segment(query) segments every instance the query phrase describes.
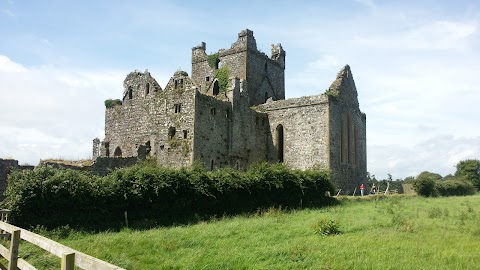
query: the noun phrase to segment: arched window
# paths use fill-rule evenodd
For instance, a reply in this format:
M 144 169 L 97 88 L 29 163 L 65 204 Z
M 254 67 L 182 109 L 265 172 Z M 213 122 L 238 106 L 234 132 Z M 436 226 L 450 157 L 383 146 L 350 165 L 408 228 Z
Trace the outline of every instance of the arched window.
M 132 99 L 133 97 L 133 88 L 131 87 L 129 87 L 128 92 L 129 99 Z
M 150 92 L 150 85 L 148 82 L 146 85 L 146 92 L 145 92 L 147 96 Z
M 214 82 L 213 91 L 213 95 L 218 95 L 219 93 L 219 89 L 220 91 L 218 81 L 216 81 Z
M 277 154 L 277 158 L 278 162 L 283 163 L 284 161 L 284 129 L 282 125 L 280 124 L 279 124 L 276 129 L 276 138 Z
M 120 147 L 118 145 L 114 152 L 114 157 L 122 157 L 122 152 Z

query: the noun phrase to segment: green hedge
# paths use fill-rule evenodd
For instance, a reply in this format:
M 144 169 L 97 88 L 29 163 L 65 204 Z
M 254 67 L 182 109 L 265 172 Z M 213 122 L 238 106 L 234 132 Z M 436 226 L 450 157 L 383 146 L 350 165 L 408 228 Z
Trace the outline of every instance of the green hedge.
M 315 170 L 291 170 L 280 164 L 264 164 L 254 166 L 244 173 L 230 168 L 225 168 L 210 172 L 197 165 L 191 168 L 173 169 L 147 164 L 142 164 L 117 170 L 103 178 L 79 171 L 54 169 L 50 167 L 39 168 L 33 171 L 19 171 L 10 175 L 3 206 L 12 210 L 12 217 L 15 224 L 25 227 L 41 225 L 50 228 L 67 225 L 93 228 L 119 226 L 124 223 L 124 211 L 128 211 L 128 216 L 131 223 L 144 220 L 159 220 L 173 222 L 181 217 L 221 215 L 253 211 L 258 209 L 279 206 L 292 208 L 324 205 L 330 201 L 324 195 L 326 191 L 334 191 L 327 172 Z
M 476 189 L 474 185 L 470 182 L 463 180 L 446 180 L 444 181 L 440 181 L 436 183 L 436 187 L 438 191 L 441 196 L 459 196 L 472 195 L 476 193 Z

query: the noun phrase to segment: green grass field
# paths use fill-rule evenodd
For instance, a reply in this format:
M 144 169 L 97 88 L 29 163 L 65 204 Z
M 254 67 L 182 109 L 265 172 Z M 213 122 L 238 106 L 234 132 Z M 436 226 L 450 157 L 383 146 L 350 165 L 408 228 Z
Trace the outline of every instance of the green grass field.
M 480 195 L 465 197 L 426 198 L 413 196 L 363 197 L 343 198 L 340 205 L 323 208 L 290 211 L 271 209 L 251 215 L 222 218 L 196 224 L 139 231 L 126 229 L 119 232 L 109 232 L 90 234 L 74 232 L 64 238 L 54 239 L 66 245 L 127 269 L 181 269 L 480 269 Z M 322 236 L 315 233 L 314 225 L 323 218 L 334 220 L 339 226 L 341 233 L 337 235 Z M 49 260 L 29 248 L 20 252 L 41 269 L 58 269 L 58 265 L 50 267 Z

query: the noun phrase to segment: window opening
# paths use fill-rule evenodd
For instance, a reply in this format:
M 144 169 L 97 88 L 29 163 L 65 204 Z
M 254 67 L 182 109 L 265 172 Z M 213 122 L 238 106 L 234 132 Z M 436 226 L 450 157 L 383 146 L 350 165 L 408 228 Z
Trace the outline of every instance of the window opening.
M 146 94 L 147 96 L 150 92 L 150 85 L 148 82 L 146 85 Z
M 133 97 L 133 91 L 132 87 L 129 87 L 128 92 L 129 99 L 132 99 Z
M 174 104 L 175 113 L 180 113 L 181 111 L 181 105 L 179 102 L 178 104 Z
M 168 138 L 171 139 L 175 136 L 176 132 L 176 128 L 174 127 L 169 127 L 168 134 Z
M 106 157 L 109 157 L 110 155 L 109 143 L 105 143 L 105 147 Z
M 214 82 L 213 91 L 213 95 L 218 95 L 220 90 L 218 81 L 216 81 Z
M 210 76 L 206 76 L 205 79 L 206 82 L 209 82 L 210 80 Z
M 277 158 L 278 162 L 283 163 L 284 161 L 284 129 L 282 125 L 281 124 L 277 126 L 276 131 L 276 136 L 277 154 Z
M 149 155 L 151 152 L 151 146 L 150 141 L 147 141 L 146 144 L 146 155 Z
M 187 130 L 183 130 L 183 138 L 186 139 L 187 139 L 188 131 Z
M 122 157 L 122 152 L 120 147 L 118 145 L 114 152 L 114 157 Z
M 214 169 L 214 161 L 212 158 L 210 165 L 210 170 L 213 171 Z

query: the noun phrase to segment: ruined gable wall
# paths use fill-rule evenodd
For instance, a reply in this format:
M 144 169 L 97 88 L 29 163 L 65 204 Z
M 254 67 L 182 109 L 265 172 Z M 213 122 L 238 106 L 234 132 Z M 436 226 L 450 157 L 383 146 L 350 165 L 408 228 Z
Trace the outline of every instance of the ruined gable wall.
M 191 164 L 191 159 L 193 135 L 194 103 L 195 85 L 186 72 L 176 72 L 164 89 L 146 95 L 142 88 L 145 84 L 144 76 L 138 76 L 126 81 L 127 94 L 122 105 L 106 109 L 106 136 L 104 141 L 109 143 L 110 156 L 114 156 L 115 147 L 120 146 L 123 157 L 137 156 L 140 147 L 150 141 L 151 155 L 156 156 L 158 163 L 176 167 Z M 128 87 L 133 87 L 133 97 L 129 100 Z M 169 128 L 175 128 L 174 136 L 169 136 Z M 106 156 L 104 148 L 101 156 Z M 179 112 L 176 106 L 181 105 Z M 186 133 L 186 140 L 184 136 L 184 129 Z
M 360 111 L 357 96 L 357 92 L 350 68 L 347 66 L 339 72 L 336 80 L 330 86 L 329 91 L 339 96 L 337 97 L 330 97 L 330 157 L 331 163 L 332 179 L 336 186 L 347 192 L 352 192 L 356 188 L 358 189 L 363 180 L 365 181 L 367 169 L 366 158 L 366 116 Z
M 273 162 L 278 162 L 277 152 L 279 149 L 277 126 L 283 125 L 284 141 L 284 162 L 292 168 L 305 169 L 315 167 L 329 169 L 328 152 L 328 98 L 324 95 L 319 95 L 271 102 L 258 106 L 256 110 L 264 111 L 268 114 L 271 137 L 274 146 L 269 152 L 269 160 Z

